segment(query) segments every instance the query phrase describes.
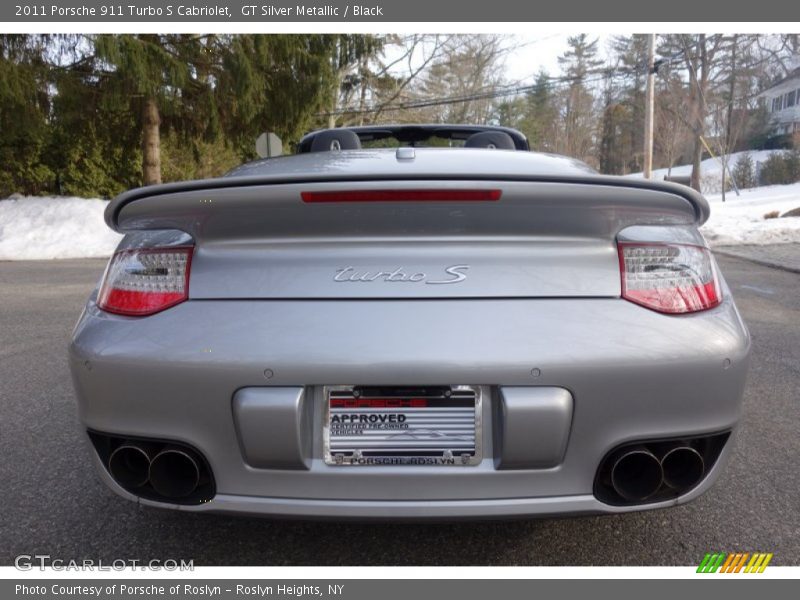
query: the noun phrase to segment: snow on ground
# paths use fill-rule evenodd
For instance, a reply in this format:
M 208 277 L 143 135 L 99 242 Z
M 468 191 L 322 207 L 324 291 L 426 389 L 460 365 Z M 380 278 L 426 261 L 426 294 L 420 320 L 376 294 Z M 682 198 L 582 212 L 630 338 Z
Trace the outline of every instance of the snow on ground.
M 67 197 L 18 197 L 0 201 L 0 260 L 20 260 L 93 257 L 106 257 L 112 254 L 121 237 L 105 225 L 102 214 L 108 202 L 102 200 Z M 711 217 L 701 230 L 711 245 L 750 244 L 800 243 L 800 217 L 764 219 L 765 214 L 776 211 L 781 214 L 800 207 L 800 183 L 791 185 L 762 187 L 741 191 L 741 197 L 729 192 L 723 204 L 720 194 L 707 196 L 711 206 Z
M 701 161 L 701 186 L 711 206 L 711 217 L 701 230 L 711 245 L 752 244 L 760 245 L 791 242 L 800 243 L 800 217 L 764 219 L 764 215 L 777 210 L 781 214 L 800 207 L 800 184 L 771 186 L 740 190 L 741 195 L 737 196 L 733 190 L 726 193 L 726 203 L 721 200 L 721 186 L 722 164 L 719 159 L 711 158 Z M 739 157 L 744 154 L 750 154 L 756 169 L 771 155 L 782 150 L 742 151 L 729 155 L 728 166 L 733 169 Z M 672 168 L 670 174 L 674 176 L 691 176 L 692 165 L 681 165 Z M 668 169 L 653 170 L 653 180 L 660 181 L 668 174 Z M 640 172 L 627 177 L 643 177 Z
M 112 254 L 121 237 L 107 227 L 103 219 L 103 212 L 108 203 L 104 200 L 69 197 L 15 197 L 0 201 L 0 260 L 15 260 L 96 257 L 106 257 Z
M 800 243 L 800 217 L 791 217 L 764 219 L 765 214 L 776 211 L 782 214 L 790 210 L 800 207 L 800 183 L 789 185 L 778 185 L 742 190 L 739 197 L 733 192 L 726 193 L 726 202 L 722 202 L 720 194 L 706 196 L 711 206 L 711 215 L 708 222 L 700 229 L 711 245 L 752 244 L 760 245 L 782 243 Z
M 715 158 L 709 158 L 701 161 L 701 188 L 705 194 L 721 193 L 722 185 L 722 160 Z M 753 161 L 754 169 L 758 172 L 760 163 L 764 163 L 771 154 L 783 152 L 782 150 L 762 150 L 758 151 L 745 151 L 729 154 L 728 161 L 729 177 L 739 157 L 744 154 L 749 154 Z M 675 166 L 670 169 L 665 168 L 653 170 L 652 180 L 662 181 L 666 175 L 691 177 L 692 164 Z M 643 173 L 635 173 L 626 176 L 642 178 Z

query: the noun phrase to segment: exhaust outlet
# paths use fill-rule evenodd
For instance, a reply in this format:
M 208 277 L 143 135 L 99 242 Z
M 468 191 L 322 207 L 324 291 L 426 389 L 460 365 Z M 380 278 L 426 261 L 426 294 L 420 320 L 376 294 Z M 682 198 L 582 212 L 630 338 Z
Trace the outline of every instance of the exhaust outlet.
M 698 451 L 689 446 L 678 446 L 671 449 L 662 457 L 661 462 L 665 484 L 674 489 L 681 491 L 694 487 L 702 478 L 705 472 L 704 460 Z
M 648 450 L 644 448 L 636 448 L 625 452 L 614 462 L 611 472 L 611 482 L 614 489 L 620 496 L 630 501 L 638 501 L 645 500 L 660 488 L 663 481 L 663 474 L 661 462 Z
M 108 469 L 115 481 L 124 487 L 132 488 L 144 486 L 148 480 L 151 460 L 148 452 L 142 447 L 133 443 L 124 443 L 113 451 L 108 460 Z
M 151 461 L 149 469 L 149 480 L 154 490 L 165 497 L 178 498 L 190 495 L 198 486 L 200 478 L 200 469 L 196 460 L 184 450 L 172 447 L 168 447 L 159 452 Z

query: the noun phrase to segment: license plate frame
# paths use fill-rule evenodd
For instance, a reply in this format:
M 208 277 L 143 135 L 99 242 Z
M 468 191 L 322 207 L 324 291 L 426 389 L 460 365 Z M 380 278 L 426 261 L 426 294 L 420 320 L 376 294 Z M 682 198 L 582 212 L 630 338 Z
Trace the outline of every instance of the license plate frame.
M 482 390 L 480 386 L 466 385 L 436 386 L 378 386 L 334 385 L 323 387 L 323 454 L 325 465 L 332 466 L 432 466 L 462 467 L 479 465 L 483 457 L 482 439 L 483 435 L 482 417 L 483 407 Z M 354 416 L 377 414 L 396 415 L 395 423 L 401 414 L 406 416 L 403 425 L 409 423 L 425 414 L 436 422 L 432 425 L 389 429 L 392 438 L 402 444 L 423 442 L 426 448 L 402 449 L 387 451 L 372 448 L 356 441 L 347 440 L 341 422 L 332 424 L 332 416 L 344 414 L 350 419 Z M 416 406 L 388 404 L 380 407 L 363 405 L 369 401 L 379 399 L 405 402 L 418 401 Z M 381 433 L 357 421 L 363 431 L 371 431 L 373 435 L 367 436 L 362 433 L 355 436 L 383 440 L 390 435 Z M 331 399 L 353 403 L 349 405 L 332 408 Z M 468 411 L 471 419 L 465 418 Z M 437 430 L 440 425 L 448 426 Z M 424 398 L 425 406 L 420 405 Z

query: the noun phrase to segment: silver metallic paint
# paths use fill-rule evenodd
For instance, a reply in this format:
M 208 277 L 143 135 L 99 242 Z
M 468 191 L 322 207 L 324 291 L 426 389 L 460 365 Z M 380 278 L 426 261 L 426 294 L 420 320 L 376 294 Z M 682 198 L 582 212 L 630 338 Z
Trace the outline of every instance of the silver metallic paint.
M 271 386 L 267 387 L 248 387 L 237 390 L 233 396 L 233 419 L 244 460 L 250 466 L 263 469 L 308 469 L 310 463 L 313 431 L 311 401 L 307 399 L 303 386 L 281 387 Z
M 561 463 L 566 451 L 571 427 L 574 401 L 571 394 L 566 389 L 556 387 L 504 386 L 499 389 L 498 409 L 494 415 L 496 452 L 495 463 L 497 469 L 545 469 L 555 467 Z
M 284 497 L 326 501 L 397 500 L 422 501 L 590 495 L 595 470 L 603 454 L 621 443 L 642 438 L 700 434 L 733 428 L 738 421 L 749 348 L 748 338 L 729 298 L 719 307 L 700 315 L 672 318 L 617 299 L 420 300 L 414 301 L 189 301 L 157 315 L 137 320 L 104 314 L 90 303 L 79 323 L 71 349 L 71 365 L 79 400 L 80 418 L 87 427 L 109 433 L 171 438 L 194 445 L 207 457 L 215 475 L 219 495 Z M 494 467 L 492 428 L 484 428 L 484 461 L 470 470 L 432 467 L 370 467 L 343 470 L 323 465 L 321 436 L 315 436 L 310 471 L 253 469 L 242 457 L 231 415 L 231 398 L 240 387 L 264 385 L 263 369 L 275 372 L 270 382 L 278 386 L 306 385 L 314 404 L 313 431 L 322 432 L 322 383 L 360 382 L 364 385 L 430 385 L 456 382 L 519 386 L 538 385 L 568 388 L 575 401 L 571 437 L 563 463 L 554 469 L 498 470 Z M 483 419 L 491 423 L 490 405 L 498 401 L 496 388 L 487 388 Z M 442 336 L 441 323 L 466 323 Z M 542 371 L 539 378 L 530 376 L 534 366 Z M 371 340 L 380 335 L 380 352 Z M 351 340 L 343 353 L 341 339 Z M 91 372 L 82 365 L 90 359 Z

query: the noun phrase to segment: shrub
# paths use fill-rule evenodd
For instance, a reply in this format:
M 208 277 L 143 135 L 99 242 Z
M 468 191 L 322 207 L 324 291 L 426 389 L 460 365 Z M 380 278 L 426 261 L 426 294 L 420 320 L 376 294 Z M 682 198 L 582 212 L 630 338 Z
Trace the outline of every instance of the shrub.
M 787 175 L 791 183 L 800 181 L 800 149 L 796 149 L 788 150 L 784 155 L 786 165 Z
M 770 155 L 762 164 L 759 174 L 759 181 L 760 185 L 782 185 L 794 183 L 800 181 L 800 150 L 795 149 Z
M 755 164 L 750 153 L 742 153 L 737 159 L 731 171 L 732 177 L 739 189 L 745 189 L 754 187 L 757 185 L 755 168 Z

